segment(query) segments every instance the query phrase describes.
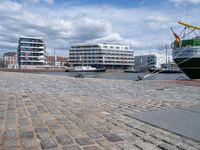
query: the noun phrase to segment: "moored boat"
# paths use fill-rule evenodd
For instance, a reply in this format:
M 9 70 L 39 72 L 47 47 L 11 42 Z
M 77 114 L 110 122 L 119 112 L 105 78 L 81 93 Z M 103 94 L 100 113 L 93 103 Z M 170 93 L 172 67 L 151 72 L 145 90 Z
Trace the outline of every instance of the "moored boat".
M 97 68 L 90 66 L 75 66 L 74 68 L 65 70 L 65 72 L 104 72 L 107 70 L 104 68 Z
M 177 35 L 172 29 L 172 31 L 174 35 L 176 40 L 172 43 L 172 51 L 173 59 L 174 61 L 181 70 L 191 79 L 200 79 L 200 35 L 198 35 L 198 37 L 196 32 L 196 37 L 186 39 L 186 35 L 188 35 L 195 31 L 196 30 L 200 30 L 200 27 L 195 26 L 181 22 L 177 22 L 180 24 L 188 28 L 183 29 L 185 30 L 189 28 L 192 30 L 188 33 L 183 33 L 183 34 L 182 38 L 181 35 Z
M 131 69 L 132 70 L 124 70 L 124 73 L 139 73 L 139 71 Z

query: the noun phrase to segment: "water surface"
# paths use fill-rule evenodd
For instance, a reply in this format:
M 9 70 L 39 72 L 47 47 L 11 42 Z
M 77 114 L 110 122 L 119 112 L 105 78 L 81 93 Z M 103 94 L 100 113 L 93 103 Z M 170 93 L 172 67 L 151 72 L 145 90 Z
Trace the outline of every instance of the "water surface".
M 93 78 L 110 79 L 127 80 L 137 80 L 138 78 L 138 76 L 143 77 L 149 73 L 133 73 L 115 72 L 49 72 L 44 74 L 55 75 L 67 76 L 74 77 L 80 74 L 81 74 L 86 78 Z M 184 74 L 180 73 L 176 74 L 172 73 L 174 74 L 156 74 L 148 76 L 145 80 L 176 80 L 178 78 L 187 78 Z

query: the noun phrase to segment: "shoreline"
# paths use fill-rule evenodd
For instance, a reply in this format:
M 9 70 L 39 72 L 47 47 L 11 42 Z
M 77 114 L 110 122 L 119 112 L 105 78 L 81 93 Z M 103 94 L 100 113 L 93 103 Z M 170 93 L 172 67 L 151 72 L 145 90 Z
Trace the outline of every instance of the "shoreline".
M 33 73 L 34 72 L 38 73 L 42 72 L 40 73 L 45 72 L 65 72 L 65 69 L 59 69 L 55 68 L 57 69 L 0 69 L 0 71 L 7 72 L 20 72 L 24 73 L 22 72 L 27 73 Z

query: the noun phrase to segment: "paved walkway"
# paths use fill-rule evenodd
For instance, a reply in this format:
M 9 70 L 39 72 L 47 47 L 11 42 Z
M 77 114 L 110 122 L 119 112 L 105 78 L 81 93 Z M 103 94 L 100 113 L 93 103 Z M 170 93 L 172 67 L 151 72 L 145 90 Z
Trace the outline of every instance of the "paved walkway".
M 81 79 L 59 76 L 53 76 L 36 74 L 16 73 L 0 72 L 0 149 L 5 150 L 38 150 L 42 149 L 61 150 L 152 150 L 196 150 L 200 149 L 200 143 L 184 137 L 179 136 L 174 134 L 130 118 L 126 114 L 132 112 L 139 112 L 164 109 L 173 108 L 179 108 L 200 103 L 200 86 L 196 85 L 192 85 L 188 82 L 186 83 L 142 81 L 138 82 L 134 81 L 103 80 L 99 79 Z

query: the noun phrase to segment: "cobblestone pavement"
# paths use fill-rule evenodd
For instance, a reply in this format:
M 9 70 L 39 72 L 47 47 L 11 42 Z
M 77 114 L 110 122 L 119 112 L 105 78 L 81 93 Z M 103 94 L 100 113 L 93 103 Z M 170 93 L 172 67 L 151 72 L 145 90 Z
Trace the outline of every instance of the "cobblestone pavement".
M 200 143 L 195 141 L 152 126 L 128 117 L 124 114 L 131 112 L 138 112 L 155 110 L 173 108 L 178 108 L 193 105 L 200 103 L 200 86 L 195 86 L 169 82 L 142 81 L 138 82 L 134 81 L 105 80 L 99 79 L 82 79 L 59 76 L 55 76 L 35 74 L 12 73 L 4 72 L 0 72 L 0 149 L 5 150 L 38 150 L 43 149 L 62 150 L 160 150 L 195 150 L 200 149 Z

